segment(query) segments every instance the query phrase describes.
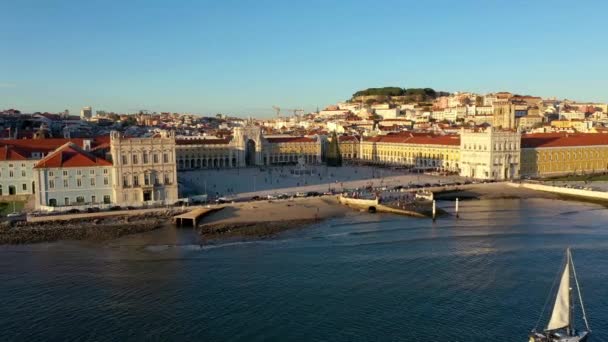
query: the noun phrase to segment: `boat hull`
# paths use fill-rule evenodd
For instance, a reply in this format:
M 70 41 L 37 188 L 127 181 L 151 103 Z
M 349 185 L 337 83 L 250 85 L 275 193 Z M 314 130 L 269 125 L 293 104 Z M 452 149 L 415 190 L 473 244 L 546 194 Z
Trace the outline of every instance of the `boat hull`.
M 538 333 L 534 333 L 529 336 L 530 337 L 529 342 L 584 342 L 588 341 L 589 333 L 587 332 L 581 332 L 574 336 L 569 336 L 557 334 L 551 334 L 548 336 L 544 334 Z

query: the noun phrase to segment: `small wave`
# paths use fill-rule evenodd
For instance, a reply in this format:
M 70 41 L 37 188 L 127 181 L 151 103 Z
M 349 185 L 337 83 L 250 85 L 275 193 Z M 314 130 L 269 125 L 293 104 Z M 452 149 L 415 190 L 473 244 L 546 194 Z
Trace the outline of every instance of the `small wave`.
M 362 221 L 356 221 L 340 223 L 334 223 L 329 226 L 334 227 L 339 227 L 358 226 L 365 225 L 378 224 L 382 224 L 396 222 L 403 222 L 403 220 L 399 220 L 393 219 L 394 220 L 390 220 Z
M 149 245 L 144 247 L 144 250 L 151 252 L 163 252 L 171 249 L 175 250 L 192 251 L 204 251 L 228 247 L 242 246 L 251 245 L 272 244 L 274 245 L 284 243 L 292 239 L 274 239 L 272 240 L 262 240 L 242 241 L 238 241 L 214 244 L 177 244 L 155 245 Z

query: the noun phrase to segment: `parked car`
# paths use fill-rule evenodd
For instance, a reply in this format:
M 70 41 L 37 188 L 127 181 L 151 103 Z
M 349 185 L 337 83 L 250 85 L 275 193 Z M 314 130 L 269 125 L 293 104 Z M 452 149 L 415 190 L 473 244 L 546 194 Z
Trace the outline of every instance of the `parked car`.
M 18 217 L 22 215 L 22 213 L 18 212 L 15 212 L 7 214 L 8 219 L 9 218 Z
M 86 211 L 88 213 L 93 213 L 98 212 L 101 210 L 97 207 L 89 207 L 91 208 L 87 208 Z
M 122 207 L 118 206 L 113 206 L 108 209 L 111 211 L 115 211 L 122 210 Z
M 73 208 L 75 209 L 71 209 L 66 212 L 69 214 L 76 214 L 81 212 L 80 210 Z

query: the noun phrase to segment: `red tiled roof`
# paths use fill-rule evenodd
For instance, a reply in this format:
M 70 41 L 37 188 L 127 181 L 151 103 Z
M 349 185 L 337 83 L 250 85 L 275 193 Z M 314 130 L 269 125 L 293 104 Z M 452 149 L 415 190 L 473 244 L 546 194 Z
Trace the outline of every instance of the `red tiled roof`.
M 270 137 L 265 139 L 270 143 L 291 143 L 310 142 L 315 142 L 315 139 L 306 137 Z
M 84 140 L 91 140 L 91 146 L 93 147 L 101 144 L 110 142 L 110 135 L 106 136 L 100 136 L 92 138 L 87 139 L 83 138 L 73 138 L 69 139 L 63 138 L 30 139 L 6 139 L 0 140 L 0 146 L 9 145 L 33 149 L 38 148 L 51 149 L 55 149 L 63 145 L 68 142 L 72 142 L 77 145 L 82 146 Z
M 26 155 L 28 154 L 21 151 L 17 151 L 14 147 L 6 145 L 4 147 L 0 148 L 0 161 L 13 160 L 25 160 L 27 159 Z
M 112 163 L 104 159 L 95 156 L 85 151 L 73 143 L 69 142 L 48 155 L 37 163 L 33 168 L 46 168 L 69 167 L 80 167 L 103 166 L 111 166 Z
M 214 139 L 176 139 L 176 144 L 179 145 L 212 145 L 225 144 L 229 144 L 231 140 L 231 136 L 226 138 Z
M 338 136 L 338 140 L 339 142 L 346 141 L 358 141 L 358 138 L 354 136 L 345 135 L 343 136 Z
M 111 144 L 108 142 L 109 143 L 104 143 L 100 144 L 93 148 L 91 148 L 91 151 L 97 151 L 105 149 L 109 149 L 111 148 Z
M 600 133 L 538 133 L 534 134 L 527 134 L 523 135 L 521 144 L 522 148 L 537 148 L 560 147 L 587 146 L 602 145 L 608 145 L 608 134 Z
M 379 136 L 363 139 L 364 142 L 375 142 L 390 143 L 417 144 L 440 145 L 460 146 L 460 135 L 431 135 L 427 134 L 425 135 L 418 133 L 408 133 L 406 134 L 401 133 L 395 134 L 390 134 L 383 136 Z

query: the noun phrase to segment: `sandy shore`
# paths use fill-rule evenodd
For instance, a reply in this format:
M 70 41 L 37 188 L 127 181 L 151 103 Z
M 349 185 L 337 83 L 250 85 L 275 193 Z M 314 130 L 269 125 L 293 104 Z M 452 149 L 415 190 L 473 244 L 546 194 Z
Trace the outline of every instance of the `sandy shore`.
M 232 204 L 203 218 L 198 228 L 203 238 L 210 239 L 224 237 L 244 237 L 248 236 L 263 237 L 273 235 L 281 231 L 298 227 L 326 219 L 357 213 L 347 207 L 340 205 L 334 195 L 324 197 L 297 198 L 290 200 L 260 201 Z
M 559 195 L 547 192 L 538 191 L 522 188 L 518 188 L 510 186 L 504 183 L 484 183 L 480 184 L 473 184 L 462 186 L 459 190 L 440 192 L 442 191 L 435 192 L 435 199 L 440 200 L 454 200 L 458 197 L 460 200 L 475 199 L 519 199 L 534 198 L 557 199 L 562 199 Z

